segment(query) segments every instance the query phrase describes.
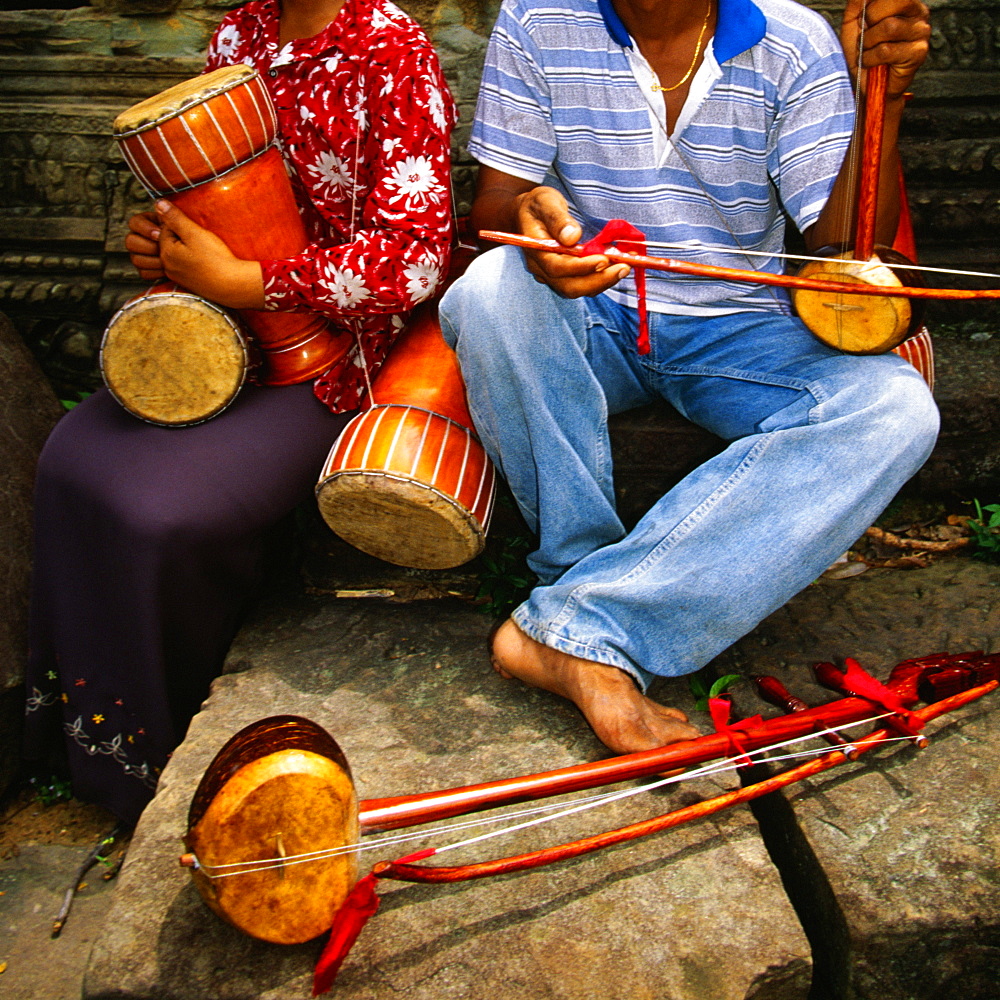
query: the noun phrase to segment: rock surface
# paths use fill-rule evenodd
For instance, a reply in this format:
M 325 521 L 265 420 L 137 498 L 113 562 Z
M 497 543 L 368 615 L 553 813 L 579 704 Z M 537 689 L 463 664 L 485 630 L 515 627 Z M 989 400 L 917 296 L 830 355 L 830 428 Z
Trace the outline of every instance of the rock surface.
M 889 1000 L 939 1000 L 959 994 L 966 1000 L 994 1000 L 1000 980 L 1000 892 L 995 875 L 1000 855 L 1000 827 L 996 804 L 1000 797 L 1000 707 L 997 694 L 928 725 L 929 749 L 889 748 L 788 790 L 782 799 L 763 800 L 756 813 L 811 942 L 817 978 L 828 990 L 820 996 Z M 1000 651 L 1000 568 L 964 557 L 945 559 L 925 569 L 910 571 L 873 570 L 848 580 L 820 580 L 720 658 L 718 670 L 772 674 L 811 705 L 837 697 L 813 682 L 807 671 L 814 662 L 853 656 L 880 678 L 899 660 L 939 652 Z M 744 684 L 734 691 L 740 714 L 772 713 Z
M 396 606 L 370 602 L 312 600 L 270 613 L 241 634 L 229 662 L 238 672 L 222 677 L 164 774 L 160 792 L 140 823 L 104 934 L 91 957 L 84 990 L 87 998 L 288 998 L 305 996 L 319 944 L 282 948 L 250 940 L 212 916 L 176 864 L 187 807 L 201 774 L 222 742 L 243 725 L 269 714 L 305 714 L 333 732 L 348 756 L 362 797 L 421 791 L 558 767 L 601 756 L 600 748 L 572 708 L 549 695 L 507 684 L 489 669 L 483 647 L 490 622 L 467 606 L 438 601 Z M 635 844 L 520 875 L 447 886 L 384 885 L 382 909 L 356 945 L 335 988 L 340 997 L 484 998 L 665 996 L 685 1000 L 800 996 L 810 979 L 807 944 L 749 814 L 736 811 Z M 656 796 L 654 805 L 633 799 L 539 832 L 530 830 L 481 847 L 455 862 L 502 856 L 616 827 L 733 785 L 729 775 Z M 368 858 L 396 857 L 414 847 L 396 847 Z M 677 702 L 688 695 L 676 682 L 667 695 Z
M 941 735 L 916 761 L 912 750 L 881 752 L 756 809 L 760 830 L 747 810 L 731 810 L 710 821 L 535 872 L 449 886 L 382 885 L 383 907 L 350 954 L 335 990 L 345 997 L 640 997 L 782 1000 L 937 998 L 959 985 L 971 1000 L 992 995 L 976 985 L 997 980 L 995 860 L 997 776 L 995 743 L 1000 727 L 995 704 L 988 702 L 933 727 Z M 421 791 L 564 765 L 602 755 L 574 709 L 552 695 L 503 682 L 488 669 L 482 647 L 490 623 L 465 604 L 443 601 L 403 604 L 302 597 L 267 607 L 242 632 L 208 702 L 164 774 L 159 793 L 140 825 L 85 980 L 85 998 L 287 998 L 305 996 L 319 943 L 283 948 L 250 940 L 212 916 L 175 864 L 194 787 L 221 743 L 245 724 L 274 713 L 304 714 L 329 728 L 349 756 L 361 797 Z M 819 580 L 714 664 L 718 671 L 777 673 L 799 696 L 816 701 L 833 697 L 807 679 L 811 662 L 853 655 L 878 674 L 902 658 L 941 650 L 999 647 L 1000 571 L 965 557 L 952 557 L 919 571 L 872 570 L 849 580 Z M 735 785 L 729 774 L 656 794 L 656 807 L 630 799 L 599 819 L 573 818 L 552 832 L 525 831 L 455 862 L 499 856 L 613 827 Z M 685 683 L 662 682 L 655 696 L 691 710 Z M 738 695 L 741 711 L 773 713 L 745 688 Z M 369 857 L 392 857 L 414 848 L 408 845 Z
M 79 1000 L 81 971 L 96 938 L 102 933 L 103 921 L 114 884 L 102 880 L 99 867 L 86 876 L 86 888 L 73 902 L 71 917 L 58 939 L 51 939 L 52 926 L 72 877 L 88 851 L 62 845 L 40 844 L 22 847 L 18 856 L 4 861 L 0 870 L 0 932 L 5 969 L 0 980 L 0 995 L 6 1000 Z
M 0 488 L 0 794 L 6 788 L 17 766 L 23 710 L 23 690 L 24 668 L 27 652 L 27 614 L 29 577 L 31 561 L 31 525 L 32 495 L 37 459 L 46 438 L 62 412 L 62 408 L 35 361 L 8 319 L 0 313 L 0 433 L 0 468 L 3 472 Z
M 941 432 L 932 456 L 917 476 L 916 484 L 923 492 L 935 494 L 949 493 L 962 495 L 965 499 L 989 497 L 991 503 L 1000 493 L 1000 442 L 995 431 L 1000 422 L 1000 336 L 994 334 L 981 340 L 968 336 L 935 336 L 934 347 L 938 377 L 935 392 L 942 419 Z

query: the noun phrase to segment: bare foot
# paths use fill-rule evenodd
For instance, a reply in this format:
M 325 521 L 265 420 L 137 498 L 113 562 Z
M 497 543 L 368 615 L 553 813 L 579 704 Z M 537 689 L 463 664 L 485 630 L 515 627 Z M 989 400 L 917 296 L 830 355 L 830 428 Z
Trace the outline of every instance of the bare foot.
M 509 618 L 494 634 L 491 652 L 493 666 L 504 679 L 515 677 L 528 684 L 565 697 L 577 705 L 602 743 L 618 754 L 634 753 L 697 737 L 701 734 L 688 723 L 684 712 L 656 703 L 641 693 L 630 676 L 620 669 L 569 655 L 537 642 L 526 635 Z

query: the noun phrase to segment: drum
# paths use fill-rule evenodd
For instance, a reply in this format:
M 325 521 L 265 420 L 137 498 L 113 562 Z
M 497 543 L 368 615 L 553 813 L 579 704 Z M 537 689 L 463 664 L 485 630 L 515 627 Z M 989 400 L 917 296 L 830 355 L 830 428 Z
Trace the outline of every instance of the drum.
M 110 320 L 100 347 L 100 368 L 107 388 L 120 404 L 142 420 L 164 426 L 183 426 L 202 422 L 222 412 L 235 398 L 251 367 L 251 350 L 237 321 L 229 312 L 168 282 L 156 285 L 125 304 Z
M 311 940 L 330 928 L 334 915 L 357 880 L 357 851 L 343 848 L 359 841 L 358 803 L 348 762 L 334 739 L 315 723 L 296 716 L 277 716 L 256 722 L 233 737 L 219 752 L 203 776 L 190 807 L 185 845 L 199 860 L 193 876 L 199 892 L 213 911 L 246 934 L 272 943 L 293 944 Z M 315 852 L 329 857 L 302 857 Z
M 918 332 L 901 343 L 893 352 L 902 357 L 912 365 L 922 376 L 933 393 L 935 383 L 935 369 L 933 345 L 930 334 L 925 325 Z
M 268 94 L 255 69 L 241 64 L 226 67 L 178 85 L 123 112 L 114 122 L 114 134 L 127 164 L 153 197 L 166 196 L 194 221 L 218 235 L 238 258 L 249 260 L 287 259 L 301 252 L 309 243 L 280 151 L 275 144 L 278 123 Z M 332 331 L 323 317 L 309 312 L 279 313 L 245 310 L 240 315 L 263 352 L 262 382 L 269 385 L 287 385 L 306 381 L 328 369 L 346 353 L 352 341 L 347 333 Z
M 373 383 L 370 407 L 350 421 L 334 444 L 321 473 L 316 493 L 322 517 L 335 533 L 362 551 L 399 566 L 426 569 L 447 569 L 469 561 L 482 551 L 492 511 L 495 489 L 495 469 L 472 428 L 457 359 L 443 339 L 435 313 L 429 309 L 418 313 L 399 339 Z

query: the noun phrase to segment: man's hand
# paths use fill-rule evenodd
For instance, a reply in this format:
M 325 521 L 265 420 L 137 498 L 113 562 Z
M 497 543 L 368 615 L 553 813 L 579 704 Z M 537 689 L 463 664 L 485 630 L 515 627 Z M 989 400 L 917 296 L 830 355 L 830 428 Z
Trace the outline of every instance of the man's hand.
M 563 297 L 574 298 L 596 295 L 611 287 L 629 273 L 628 266 L 620 264 L 611 265 L 609 259 L 603 255 L 580 257 L 551 252 L 524 250 L 526 265 L 537 281 L 546 284 Z M 573 246 L 580 240 L 582 233 L 580 226 L 569 213 L 564 197 L 557 190 L 547 187 L 536 187 L 518 196 L 515 202 L 519 232 L 523 235 L 541 239 L 554 239 L 565 246 Z
M 841 41 L 852 76 L 857 77 L 857 55 L 862 16 L 866 18 L 861 65 L 866 68 L 885 63 L 889 68 L 887 96 L 890 100 L 900 98 L 908 90 L 916 72 L 925 60 L 929 47 L 930 28 L 928 7 L 919 0 L 870 0 L 865 14 L 863 0 L 847 0 L 840 35 Z
M 581 236 L 580 226 L 569 213 L 564 197 L 555 189 L 538 185 L 488 166 L 480 166 L 476 194 L 471 213 L 472 226 L 477 230 L 513 231 L 533 238 L 554 239 L 567 247 L 576 244 Z M 597 255 L 580 258 L 557 253 L 523 250 L 527 268 L 538 281 L 548 285 L 561 295 L 572 298 L 599 294 L 627 275 L 630 269 L 625 265 L 611 265 L 606 256 Z
M 161 200 L 156 203 L 156 213 L 137 215 L 130 220 L 130 234 L 126 239 L 126 248 L 142 277 L 153 280 L 165 277 L 192 292 L 220 305 L 240 309 L 262 309 L 264 304 L 263 281 L 259 262 L 238 259 L 219 237 L 196 223 L 170 202 Z

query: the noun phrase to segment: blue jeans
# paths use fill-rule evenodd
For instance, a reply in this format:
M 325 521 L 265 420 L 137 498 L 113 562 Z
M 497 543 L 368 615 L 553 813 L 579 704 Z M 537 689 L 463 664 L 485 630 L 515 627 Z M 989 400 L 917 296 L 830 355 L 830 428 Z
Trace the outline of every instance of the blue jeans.
M 778 313 L 751 312 L 710 318 L 650 314 L 651 353 L 636 352 L 636 313 L 603 297 L 570 300 L 557 295 L 526 272 L 520 251 L 506 246 L 479 257 L 441 302 L 442 329 L 459 354 L 475 426 L 540 542 L 528 562 L 541 581 L 512 617 L 525 634 L 553 648 L 625 670 L 645 689 L 653 675 L 675 676 L 697 670 L 816 578 L 859 537 L 927 458 L 936 438 L 939 417 L 928 388 L 916 370 L 896 355 L 848 356 L 819 343 L 797 319 Z M 658 398 L 730 443 L 661 498 L 631 532 L 626 532 L 616 512 L 607 417 Z

